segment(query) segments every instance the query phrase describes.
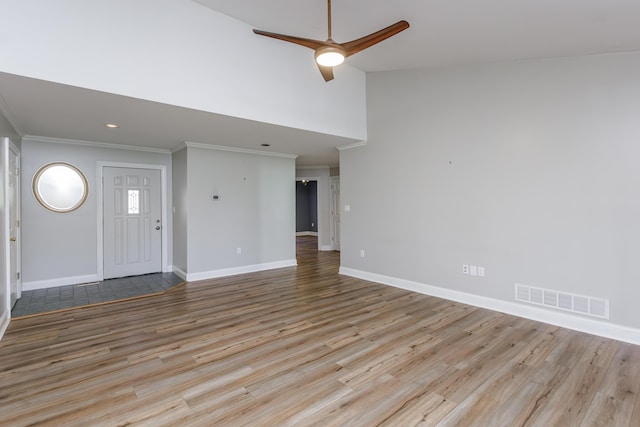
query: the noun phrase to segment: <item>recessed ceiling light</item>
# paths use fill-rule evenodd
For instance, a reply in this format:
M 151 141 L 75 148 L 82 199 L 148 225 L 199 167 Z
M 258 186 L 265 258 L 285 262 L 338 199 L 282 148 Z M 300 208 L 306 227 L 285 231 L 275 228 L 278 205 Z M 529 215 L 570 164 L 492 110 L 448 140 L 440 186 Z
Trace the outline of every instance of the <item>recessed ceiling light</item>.
M 105 123 L 105 125 L 104 126 L 108 128 L 119 128 L 119 125 L 114 123 Z
M 270 147 L 271 144 L 266 143 L 262 143 L 261 146 L 266 147 Z

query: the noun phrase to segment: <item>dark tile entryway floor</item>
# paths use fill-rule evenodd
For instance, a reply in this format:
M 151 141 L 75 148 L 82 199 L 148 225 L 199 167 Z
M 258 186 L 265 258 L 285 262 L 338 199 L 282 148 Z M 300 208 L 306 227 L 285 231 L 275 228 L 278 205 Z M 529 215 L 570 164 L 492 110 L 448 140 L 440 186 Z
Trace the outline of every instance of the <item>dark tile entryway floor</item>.
M 22 296 L 16 303 L 12 311 L 12 318 L 27 316 L 76 307 L 137 297 L 163 292 L 184 282 L 180 277 L 172 273 L 157 273 L 146 275 L 112 279 L 86 284 L 70 285 L 22 292 Z

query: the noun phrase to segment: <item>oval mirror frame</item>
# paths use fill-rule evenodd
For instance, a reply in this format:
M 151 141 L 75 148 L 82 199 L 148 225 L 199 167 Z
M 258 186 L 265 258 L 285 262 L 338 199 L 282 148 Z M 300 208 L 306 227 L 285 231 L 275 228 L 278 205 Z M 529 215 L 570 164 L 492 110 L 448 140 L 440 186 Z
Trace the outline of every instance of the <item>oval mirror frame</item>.
M 86 200 L 88 196 L 88 182 L 85 175 L 78 168 L 71 164 L 64 162 L 53 162 L 44 165 L 38 169 L 33 178 L 32 185 L 34 195 L 40 204 L 45 208 L 51 211 L 61 213 L 71 212 L 77 210 Z

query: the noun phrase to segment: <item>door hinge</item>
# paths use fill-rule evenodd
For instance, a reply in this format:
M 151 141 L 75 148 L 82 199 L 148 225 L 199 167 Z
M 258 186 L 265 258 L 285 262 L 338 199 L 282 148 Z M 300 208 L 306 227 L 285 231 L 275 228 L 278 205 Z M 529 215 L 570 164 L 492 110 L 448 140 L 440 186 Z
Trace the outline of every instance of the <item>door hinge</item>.
M 15 173 L 16 176 L 19 176 L 20 174 L 20 168 L 16 168 Z
M 17 272 L 17 278 L 19 281 L 20 277 L 20 272 Z
M 20 220 L 16 220 L 16 227 L 19 228 L 20 226 Z

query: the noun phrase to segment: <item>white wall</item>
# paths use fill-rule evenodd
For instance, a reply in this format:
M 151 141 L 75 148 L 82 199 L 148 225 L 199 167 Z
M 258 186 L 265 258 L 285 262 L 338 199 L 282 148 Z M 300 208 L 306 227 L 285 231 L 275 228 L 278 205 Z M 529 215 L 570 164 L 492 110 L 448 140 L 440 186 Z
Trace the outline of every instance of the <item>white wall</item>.
M 23 288 L 27 290 L 97 280 L 97 187 L 97 162 L 102 161 L 144 164 L 167 165 L 168 183 L 168 200 L 162 201 L 171 207 L 171 155 L 167 153 L 148 152 L 92 146 L 49 142 L 25 138 L 22 143 L 22 162 L 21 185 L 22 209 L 22 270 Z M 84 205 L 74 212 L 61 214 L 49 211 L 41 206 L 34 197 L 32 190 L 32 179 L 36 171 L 43 165 L 54 161 L 64 161 L 75 165 L 86 175 L 89 186 L 88 198 Z M 171 243 L 172 230 L 168 229 L 168 259 L 172 260 Z M 171 209 L 167 209 L 169 217 L 167 223 L 172 228 Z
M 205 111 L 335 135 L 359 139 L 366 139 L 365 73 L 345 65 L 336 70 L 336 79 L 328 83 L 322 79 L 313 60 L 313 52 L 309 49 L 255 35 L 251 27 L 189 0 L 111 0 L 107 1 L 65 0 L 22 0 L 1 2 L 3 24 L 0 30 L 0 71 L 60 83 Z
M 295 239 L 295 159 L 291 157 L 279 157 L 198 147 L 193 145 L 187 147 L 187 163 L 188 281 L 292 265 L 296 264 Z M 219 200 L 213 200 L 214 195 L 218 196 Z M 242 253 L 237 253 L 239 247 Z
M 399 283 L 403 280 L 497 301 L 514 302 L 514 282 L 610 299 L 610 324 L 630 328 L 639 343 L 640 313 L 636 307 L 640 297 L 640 166 L 640 143 L 640 53 L 529 61 L 417 71 L 368 74 L 368 142 L 366 146 L 340 152 L 342 205 L 350 204 L 351 212 L 342 212 L 342 271 L 357 275 L 373 274 Z M 462 275 L 462 264 L 485 266 L 486 278 Z M 529 308 L 513 304 L 524 312 Z
M 333 250 L 333 246 L 331 241 L 330 224 L 330 184 L 329 180 L 330 174 L 330 167 L 308 167 L 296 169 L 296 178 L 308 178 L 317 180 L 318 212 L 318 250 Z

